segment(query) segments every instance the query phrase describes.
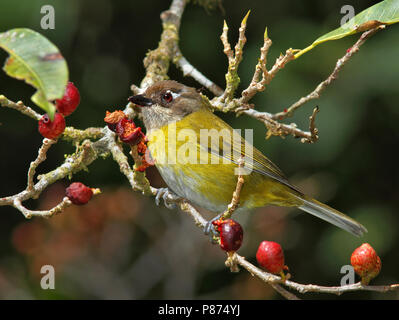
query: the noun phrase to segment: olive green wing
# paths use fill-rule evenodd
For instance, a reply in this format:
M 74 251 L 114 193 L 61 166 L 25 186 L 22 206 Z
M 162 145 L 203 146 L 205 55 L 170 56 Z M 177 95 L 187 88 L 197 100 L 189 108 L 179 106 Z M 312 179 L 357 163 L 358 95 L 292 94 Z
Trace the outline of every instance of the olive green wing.
M 199 126 L 203 127 L 201 128 L 210 130 L 215 129 L 214 133 L 215 134 L 208 139 L 206 146 L 203 142 L 200 148 L 207 148 L 209 153 L 228 160 L 236 164 L 238 164 L 243 159 L 245 168 L 276 180 L 294 190 L 302 194 L 297 188 L 290 184 L 282 171 L 271 161 L 250 143 L 241 136 L 240 132 L 235 130 L 222 120 L 211 112 L 207 112 L 205 116 L 200 118 L 207 120 Z M 217 139 L 214 135 L 218 134 Z

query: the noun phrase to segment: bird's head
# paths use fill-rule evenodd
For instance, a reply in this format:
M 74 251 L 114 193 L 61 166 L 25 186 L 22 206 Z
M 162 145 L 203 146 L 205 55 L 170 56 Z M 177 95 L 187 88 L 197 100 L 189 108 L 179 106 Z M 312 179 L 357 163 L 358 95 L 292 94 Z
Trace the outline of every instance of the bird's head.
M 144 94 L 132 96 L 128 100 L 137 105 L 143 107 L 141 110 L 143 117 L 144 124 L 148 130 L 160 128 L 170 123 L 181 120 L 186 116 L 207 106 L 206 104 L 201 96 L 194 87 L 188 87 L 178 82 L 171 80 L 165 80 L 156 83 L 146 89 Z

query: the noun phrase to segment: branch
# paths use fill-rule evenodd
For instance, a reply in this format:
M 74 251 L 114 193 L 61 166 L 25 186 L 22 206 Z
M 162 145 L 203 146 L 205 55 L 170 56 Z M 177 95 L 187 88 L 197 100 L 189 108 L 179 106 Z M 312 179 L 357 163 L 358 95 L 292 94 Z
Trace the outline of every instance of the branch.
M 267 32 L 267 27 L 264 34 L 264 43 L 260 50 L 261 54 L 257 65 L 256 65 L 254 74 L 251 82 L 247 89 L 242 92 L 242 96 L 241 101 L 243 104 L 248 102 L 257 92 L 264 90 L 266 83 L 266 79 L 270 79 L 269 73 L 267 69 L 267 55 L 270 48 L 273 42 L 269 39 Z M 260 81 L 260 77 L 262 74 L 262 81 Z
M 273 115 L 266 112 L 259 112 L 253 109 L 253 106 L 247 103 L 257 93 L 263 91 L 280 70 L 289 62 L 294 60 L 294 54 L 296 50 L 288 49 L 285 54 L 277 58 L 271 69 L 267 71 L 267 55 L 272 42 L 268 36 L 266 28 L 264 35 L 264 43 L 260 51 L 260 57 L 251 82 L 247 88 L 242 93 L 240 99 L 231 99 L 236 87 L 238 86 L 239 80 L 237 73 L 237 68 L 242 56 L 242 49 L 245 42 L 245 30 L 247 15 L 241 24 L 239 39 L 236 45 L 236 57 L 234 54 L 227 39 L 227 24 L 225 23 L 221 38 L 224 48 L 224 52 L 227 56 L 229 60 L 229 67 L 226 76 L 226 89 L 223 95 L 213 99 L 208 103 L 215 109 L 224 112 L 234 111 L 237 115 L 244 114 L 248 115 L 264 123 L 268 130 L 266 138 L 274 135 L 283 137 L 289 135 L 302 138 L 301 142 L 315 142 L 315 133 L 303 131 L 297 128 L 296 124 L 283 124 L 273 119 Z
M 246 24 L 250 11 L 248 12 L 242 21 L 239 30 L 239 37 L 235 47 L 234 52 L 233 51 L 228 40 L 228 26 L 225 20 L 224 22 L 223 31 L 220 38 L 223 44 L 224 52 L 228 59 L 228 70 L 225 76 L 226 78 L 226 88 L 222 96 L 220 97 L 221 101 L 231 101 L 238 86 L 240 82 L 240 79 L 237 72 L 239 64 L 242 60 L 243 48 L 247 40 L 245 34 L 246 28 Z
M 286 50 L 285 55 L 280 55 L 273 66 L 268 72 L 267 67 L 267 54 L 271 45 L 272 45 L 272 41 L 268 37 L 266 28 L 264 36 L 264 44 L 261 50 L 260 58 L 258 63 L 256 66 L 254 75 L 250 84 L 247 89 L 244 90 L 241 97 L 238 102 L 240 105 L 245 104 L 257 93 L 265 90 L 266 86 L 272 81 L 275 76 L 286 64 L 294 59 L 294 50 L 290 49 Z M 262 75 L 261 81 L 260 78 L 261 73 Z
M 140 172 L 132 169 L 128 161 L 127 157 L 124 153 L 121 144 L 113 140 L 109 140 L 108 147 L 114 160 L 118 163 L 120 170 L 127 178 L 133 190 L 137 191 L 141 191 L 145 195 L 156 195 L 156 189 L 151 187 L 146 177 L 144 172 Z M 136 154 L 134 151 L 130 153 L 137 162 Z
M 273 115 L 273 119 L 277 119 L 282 120 L 293 115 L 294 111 L 295 111 L 303 105 L 311 100 L 319 98 L 321 94 L 333 81 L 337 79 L 339 73 L 343 67 L 351 58 L 354 55 L 359 51 L 360 47 L 364 44 L 366 40 L 377 32 L 385 27 L 385 24 L 376 28 L 370 30 L 363 33 L 358 40 L 352 47 L 348 49 L 345 55 L 337 61 L 336 65 L 332 73 L 328 77 L 327 79 L 322 82 L 310 93 L 306 96 L 301 98 L 296 102 L 289 107 L 286 111 L 280 112 Z
M 27 188 L 23 191 L 17 194 L 11 196 L 0 198 L 0 206 L 8 205 L 13 206 L 26 216 L 25 217 L 29 218 L 33 216 L 42 216 L 47 217 L 59 212 L 69 205 L 68 201 L 64 201 L 52 209 L 47 211 L 32 211 L 25 208 L 22 204 L 25 200 L 38 198 L 40 195 L 47 187 L 55 182 L 73 174 L 79 171 L 83 170 L 101 155 L 105 155 L 109 152 L 104 148 L 106 145 L 105 140 L 101 139 L 95 142 L 87 140 L 80 146 L 79 151 L 69 156 L 65 159 L 64 163 L 54 170 L 42 175 L 38 176 L 39 181 L 33 185 L 34 173 L 37 167 L 46 158 L 46 153 L 52 144 L 56 143 L 56 141 L 50 142 L 52 140 L 44 139 L 43 145 L 39 150 L 38 157 L 31 163 L 28 175 L 28 181 Z M 95 189 L 95 194 L 99 193 L 99 189 Z
M 166 79 L 170 63 L 179 51 L 178 44 L 180 23 L 186 4 L 186 0 L 173 0 L 169 10 L 162 12 L 161 16 L 163 29 L 158 47 L 155 50 L 149 51 L 144 61 L 144 66 L 146 70 L 146 74 L 141 83 L 141 88 L 145 88 L 158 81 Z
M 157 48 L 149 52 L 144 60 L 144 65 L 146 69 L 146 75 L 141 83 L 141 88 L 145 88 L 150 85 L 158 81 L 169 78 L 167 76 L 171 60 L 179 68 L 182 70 L 184 76 L 191 76 L 203 86 L 216 95 L 220 95 L 224 92 L 221 88 L 208 79 L 199 71 L 194 66 L 193 67 L 183 55 L 178 45 L 179 35 L 178 36 L 182 15 L 186 5 L 186 0 L 173 0 L 169 10 L 164 11 L 161 15 L 161 19 L 163 23 L 163 30 L 161 35 L 161 39 Z
M 335 294 L 339 295 L 346 292 L 363 290 L 364 291 L 385 292 L 399 289 L 399 284 L 375 286 L 363 285 L 359 282 L 351 285 L 327 287 L 310 284 L 302 284 L 287 280 L 282 279 L 280 276 L 268 273 L 260 269 L 249 262 L 243 257 L 234 252 L 232 257 L 233 261 L 244 268 L 252 274 L 266 283 L 273 285 L 279 284 L 295 290 L 301 293 L 314 292 Z M 173 196 L 169 196 L 167 200 L 171 202 L 175 202 L 179 204 L 181 210 L 187 213 L 194 219 L 195 223 L 199 228 L 203 229 L 207 222 L 196 209 L 184 200 L 177 199 Z M 282 293 L 282 290 L 276 289 L 278 292 Z M 291 296 L 289 297 L 293 298 L 296 296 Z
M 223 219 L 227 219 L 231 217 L 231 216 L 238 206 L 239 204 L 241 190 L 243 186 L 244 182 L 244 176 L 241 171 L 245 163 L 243 157 L 241 157 L 238 162 L 238 172 L 239 172 L 235 191 L 233 193 L 232 199 L 230 204 L 228 205 L 227 209 L 223 214 Z
M 0 95 L 0 104 L 2 107 L 6 107 L 17 110 L 22 113 L 36 120 L 40 120 L 41 116 L 40 114 L 39 114 L 29 107 L 25 106 L 21 100 L 16 103 L 10 100 L 3 95 Z
M 351 285 L 326 287 L 328 286 L 321 286 L 310 284 L 302 284 L 298 283 L 288 280 L 283 281 L 281 277 L 276 275 L 271 274 L 261 270 L 252 264 L 248 262 L 245 258 L 237 254 L 233 256 L 234 261 L 240 265 L 252 274 L 256 276 L 266 283 L 280 283 L 285 286 L 289 288 L 293 289 L 301 293 L 314 292 L 335 294 L 339 295 L 346 292 L 357 291 L 361 290 L 365 291 L 384 292 L 391 291 L 399 289 L 399 284 L 395 284 L 378 286 L 368 286 L 363 285 L 359 282 Z
M 303 138 L 306 140 L 300 140 L 303 142 L 312 140 L 312 136 L 311 132 L 302 130 L 298 128 L 296 124 L 292 123 L 293 124 L 284 124 L 272 119 L 273 115 L 269 113 L 256 111 L 255 109 L 247 109 L 238 111 L 258 120 L 264 123 L 268 130 L 266 135 L 266 139 L 272 136 L 280 136 L 284 137 L 288 135 L 291 135 L 296 138 Z
M 319 107 L 317 106 L 316 106 L 313 111 L 312 115 L 309 118 L 309 127 L 310 137 L 308 138 L 302 138 L 301 141 L 303 143 L 312 143 L 316 142 L 319 138 L 318 134 L 318 130 L 315 125 L 315 122 L 316 116 L 319 111 Z
M 199 71 L 187 61 L 187 60 L 182 54 L 179 49 L 176 55 L 178 56 L 174 59 L 175 64 L 182 70 L 184 76 L 190 76 L 203 86 L 213 93 L 214 95 L 218 96 L 222 95 L 224 91 L 210 80 L 207 78 Z
M 66 127 L 62 135 L 62 139 L 73 143 L 77 143 L 87 139 L 90 139 L 97 140 L 103 137 L 104 137 L 105 133 L 106 132 L 104 128 L 94 127 L 90 127 L 84 130 L 80 130 L 72 127 Z
M 280 285 L 278 284 L 273 284 L 273 283 L 269 285 L 273 288 L 284 297 L 288 300 L 301 300 L 301 299 L 297 297 L 297 296 L 290 292 Z
M 41 211 L 34 211 L 30 210 L 23 206 L 20 199 L 16 198 L 13 203 L 14 207 L 20 211 L 25 217 L 25 218 L 29 219 L 34 216 L 38 216 L 46 218 L 48 218 L 56 214 L 61 212 L 66 208 L 72 204 L 72 202 L 66 197 L 64 197 L 64 198 L 58 205 L 53 208 L 49 210 Z
M 37 168 L 39 164 L 46 160 L 47 156 L 47 152 L 50 148 L 51 146 L 57 142 L 56 140 L 48 139 L 44 138 L 43 143 L 38 152 L 38 157 L 32 162 L 31 163 L 28 172 L 28 181 L 26 190 L 28 191 L 32 191 L 34 186 L 34 177 L 36 172 L 36 168 Z
M 397 290 L 399 289 L 399 284 L 384 285 L 376 286 L 363 285 L 359 282 L 351 285 L 339 286 L 334 286 L 330 287 L 311 284 L 301 284 L 287 279 L 283 279 L 279 276 L 264 271 L 247 261 L 244 257 L 235 253 L 230 256 L 231 262 L 227 263 L 227 267 L 231 267 L 231 263 L 236 263 L 264 282 L 273 286 L 276 290 L 287 298 L 288 296 L 285 289 L 281 290 L 276 288 L 283 286 L 295 290 L 300 293 L 314 292 L 334 294 L 339 295 L 347 292 L 356 291 L 364 291 L 385 292 Z M 196 225 L 202 230 L 207 225 L 207 220 L 190 204 L 187 201 L 172 194 L 168 194 L 167 201 L 177 203 L 181 210 L 193 218 Z M 296 296 L 289 292 L 290 294 L 290 299 L 295 299 Z M 152 189 L 156 190 L 158 189 L 152 188 Z
M 294 111 L 307 102 L 313 99 L 319 98 L 322 91 L 337 78 L 339 72 L 354 54 L 358 52 L 360 47 L 366 40 L 377 32 L 386 26 L 381 25 L 362 34 L 358 40 L 347 52 L 342 58 L 337 61 L 335 69 L 329 77 L 317 86 L 315 90 L 295 103 L 286 110 L 277 114 L 273 114 L 266 112 L 260 112 L 255 110 L 253 105 L 248 104 L 249 100 L 257 93 L 263 91 L 277 73 L 280 70 L 289 62 L 295 59 L 295 55 L 296 50 L 288 49 L 285 55 L 280 55 L 271 69 L 267 71 L 267 54 L 272 43 L 267 34 L 267 28 L 264 35 L 264 43 L 261 49 L 260 57 L 250 84 L 242 93 L 240 98 L 225 101 L 224 96 L 216 97 L 208 102 L 215 109 L 224 112 L 234 112 L 238 115 L 245 114 L 264 123 L 267 129 L 266 139 L 272 136 L 279 136 L 284 137 L 290 135 L 296 138 L 301 138 L 301 143 L 315 143 L 318 139 L 318 133 L 315 124 L 315 118 L 318 111 L 314 111 L 310 118 L 310 130 L 306 131 L 299 129 L 295 123 L 285 124 L 278 121 L 292 115 Z M 224 51 L 232 62 L 232 51 L 225 37 L 227 34 L 226 25 L 222 37 L 222 41 L 224 45 Z

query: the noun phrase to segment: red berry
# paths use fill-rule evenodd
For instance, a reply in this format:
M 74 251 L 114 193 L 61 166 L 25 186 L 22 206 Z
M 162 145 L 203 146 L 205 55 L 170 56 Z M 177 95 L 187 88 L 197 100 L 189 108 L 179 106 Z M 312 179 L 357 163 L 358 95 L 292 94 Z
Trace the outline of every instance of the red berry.
M 80 102 L 80 95 L 78 90 L 74 85 L 72 82 L 68 82 L 65 92 L 64 96 L 60 99 L 56 100 L 56 104 L 57 110 L 65 116 L 67 116 L 74 112 L 75 108 L 76 109 Z
M 376 252 L 368 243 L 365 243 L 356 249 L 355 249 L 351 256 L 351 264 L 356 272 L 362 279 L 362 284 L 369 284 L 370 280 L 376 277 L 379 273 L 381 269 L 381 261 Z
M 139 128 L 136 128 L 129 133 L 125 133 L 124 135 L 120 136 L 122 142 L 126 143 L 130 145 L 135 145 L 139 143 L 142 139 L 144 136 L 144 135 L 141 130 L 141 127 L 137 127 Z
M 280 274 L 285 267 L 284 264 L 284 254 L 282 248 L 278 243 L 270 241 L 263 241 L 259 246 L 258 250 L 256 254 L 256 258 L 259 265 L 261 266 L 269 272 L 275 274 Z
M 141 130 L 141 126 L 136 128 L 134 121 L 126 118 L 122 118 L 117 124 L 115 128 L 115 130 L 116 134 L 120 137 L 121 141 L 130 145 L 136 145 L 145 137 Z
M 243 239 L 243 229 L 239 223 L 231 219 L 224 220 L 217 220 L 213 222 L 220 234 L 220 243 L 221 249 L 229 252 L 232 251 L 237 251 L 241 246 Z
M 56 113 L 52 122 L 47 114 L 43 115 L 38 124 L 38 129 L 42 136 L 49 139 L 55 139 L 62 134 L 64 130 L 66 125 L 64 117 L 60 114 Z
M 112 112 L 106 111 L 106 116 L 104 119 L 104 120 L 107 124 L 107 125 L 110 130 L 115 132 L 116 131 L 116 127 L 117 125 L 122 119 L 127 118 L 123 111 L 119 110 Z
M 93 193 L 92 189 L 79 182 L 76 182 L 71 184 L 67 189 L 66 187 L 66 195 L 73 204 L 78 205 L 83 205 L 87 203 L 91 198 L 93 194 Z
M 116 125 L 115 129 L 115 133 L 119 136 L 120 136 L 124 135 L 126 131 L 130 131 L 129 132 L 136 128 L 134 123 L 133 120 L 126 118 L 122 118 Z

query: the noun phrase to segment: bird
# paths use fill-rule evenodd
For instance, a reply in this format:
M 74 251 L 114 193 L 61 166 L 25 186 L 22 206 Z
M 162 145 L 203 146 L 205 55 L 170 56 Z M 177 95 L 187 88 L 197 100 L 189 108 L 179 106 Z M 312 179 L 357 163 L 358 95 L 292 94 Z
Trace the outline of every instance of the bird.
M 347 231 L 356 236 L 362 236 L 367 230 L 363 225 L 339 211 L 308 196 L 291 184 L 280 169 L 251 143 L 213 112 L 208 100 L 195 89 L 173 80 L 163 80 L 150 85 L 142 93 L 129 97 L 129 101 L 140 107 L 143 122 L 146 129 L 147 144 L 152 159 L 170 191 L 198 206 L 217 213 L 224 212 L 231 201 L 233 193 L 237 185 L 237 169 L 243 167 L 241 173 L 244 179 L 239 199 L 237 213 L 271 205 L 289 207 L 296 207 Z

